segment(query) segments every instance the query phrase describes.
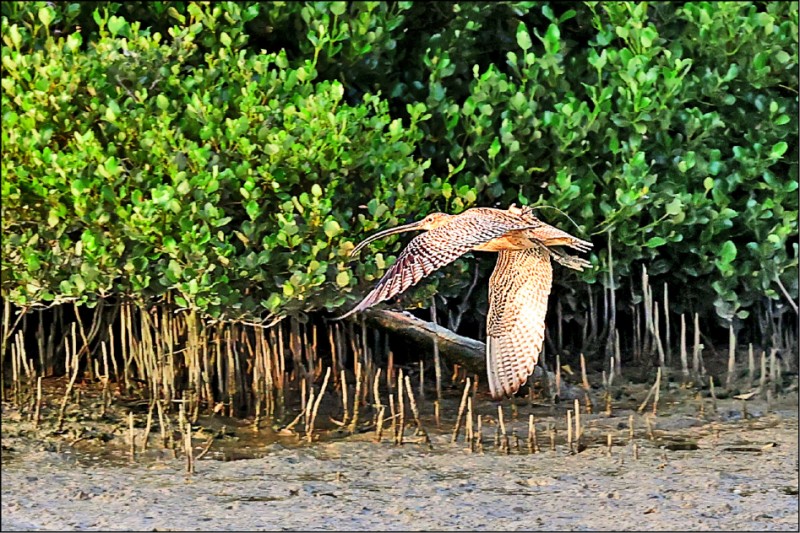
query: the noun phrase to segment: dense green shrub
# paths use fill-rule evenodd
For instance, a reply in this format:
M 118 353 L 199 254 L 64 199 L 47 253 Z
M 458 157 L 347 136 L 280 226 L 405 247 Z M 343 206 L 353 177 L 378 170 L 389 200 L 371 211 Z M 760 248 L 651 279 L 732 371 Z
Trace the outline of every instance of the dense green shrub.
M 22 305 L 123 295 L 149 302 L 166 297 L 217 316 L 260 318 L 341 306 L 350 292 L 358 296 L 393 261 L 400 242 L 377 243 L 356 263 L 348 263 L 347 253 L 366 233 L 438 210 L 458 212 L 472 205 L 532 204 L 557 206 L 578 223 L 578 230 L 551 210 L 541 216 L 595 242 L 594 270 L 583 274 L 585 281 L 607 283 L 609 245 L 613 249 L 615 286 L 645 265 L 654 279 L 692 288 L 674 296 L 675 310 L 714 311 L 722 320 L 743 319 L 758 301 L 784 301 L 779 282 L 797 299 L 798 136 L 797 49 L 798 9 L 790 2 L 655 3 L 593 2 L 412 3 L 346 2 L 195 3 L 191 2 L 77 3 L 3 3 L 2 86 L 3 297 Z M 466 261 L 458 261 L 408 298 L 422 300 L 436 290 L 446 298 L 457 296 L 470 281 Z M 585 300 L 572 298 L 572 312 L 585 309 Z M 487 277 L 492 261 L 484 260 L 480 274 Z
M 517 199 L 555 205 L 573 215 L 600 243 L 611 236 L 619 277 L 629 277 L 637 264 L 646 264 L 651 274 L 681 286 L 692 283 L 692 291 L 683 295 L 678 308 L 700 308 L 712 301 L 720 318 L 744 317 L 758 297 L 778 298 L 777 276 L 797 295 L 797 8 L 788 3 L 769 3 L 764 11 L 742 3 L 688 3 L 681 7 L 659 4 L 655 10 L 644 3 L 588 3 L 579 10 L 566 10 L 557 17 L 548 6 L 541 10 L 550 21 L 533 36 L 522 21 L 516 27 L 516 48 L 509 47 L 504 65 L 476 66 L 470 91 L 461 105 L 455 107 L 439 87 L 449 82 L 458 41 L 430 54 L 431 86 L 427 104 L 445 118 L 442 128 L 452 158 L 468 162 L 458 180 L 476 188 L 480 196 L 506 204 Z M 591 36 L 584 46 L 563 36 L 569 23 L 584 29 Z M 598 249 L 598 266 L 607 265 L 605 246 Z
M 250 313 L 260 304 L 271 312 L 300 310 L 324 303 L 341 304 L 339 289 L 354 283 L 345 261 L 358 209 L 352 199 L 372 198 L 357 223 L 366 231 L 428 209 L 432 191 L 421 182 L 427 164 L 411 157 L 421 136 L 417 123 L 426 119 L 424 105 L 410 106 L 407 125 L 389 117 L 385 100 L 367 93 L 357 106 L 344 103 L 342 83 L 317 80 L 313 59 L 291 67 L 283 53 L 247 54 L 225 32 L 219 34 L 220 47 L 199 59 L 195 41 L 212 26 L 222 8 L 189 6 L 185 27 L 172 29 L 167 40 L 120 18 L 97 15 L 98 38 L 86 52 L 81 49 L 81 34 L 42 38 L 43 49 L 29 48 L 17 25 L 8 30 L 4 59 L 4 161 L 3 165 L 4 290 L 18 305 L 74 298 L 85 302 L 115 292 L 147 300 L 174 291 L 177 303 L 228 316 Z M 47 32 L 50 7 L 42 7 L 31 32 Z M 356 271 L 360 276 L 374 274 L 384 260 L 379 256 Z M 225 14 L 235 18 L 247 12 L 230 3 Z

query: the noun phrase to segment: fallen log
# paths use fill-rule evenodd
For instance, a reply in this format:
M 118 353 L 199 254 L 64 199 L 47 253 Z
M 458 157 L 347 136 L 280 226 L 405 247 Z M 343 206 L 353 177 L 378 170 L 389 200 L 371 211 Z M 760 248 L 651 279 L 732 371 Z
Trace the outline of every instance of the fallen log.
M 485 344 L 480 341 L 459 335 L 441 325 L 437 325 L 418 318 L 407 312 L 401 312 L 379 309 L 369 309 L 364 314 L 366 321 L 369 325 L 390 331 L 402 335 L 409 340 L 432 350 L 434 340 L 438 338 L 438 347 L 441 355 L 451 364 L 459 364 L 471 372 L 484 375 L 486 371 L 485 360 Z
M 371 308 L 363 313 L 367 324 L 398 334 L 432 352 L 433 341 L 437 337 L 440 354 L 451 364 L 458 364 L 471 372 L 484 377 L 486 372 L 485 355 L 485 343 L 480 341 L 459 335 L 444 327 L 418 318 L 410 313 Z M 551 400 L 556 396 L 562 400 L 571 400 L 583 398 L 586 394 L 586 390 L 561 380 L 561 391 L 555 390 L 555 374 L 549 371 L 545 372 L 541 365 L 537 363 L 530 381 L 544 378 L 544 385 Z

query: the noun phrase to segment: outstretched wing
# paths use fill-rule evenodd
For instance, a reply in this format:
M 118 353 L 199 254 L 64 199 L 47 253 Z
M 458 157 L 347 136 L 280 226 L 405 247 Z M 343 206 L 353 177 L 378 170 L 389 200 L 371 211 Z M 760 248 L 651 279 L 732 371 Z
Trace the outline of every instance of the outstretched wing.
M 459 215 L 452 217 L 441 226 L 419 235 L 412 239 L 374 288 L 360 303 L 351 310 L 338 318 L 342 319 L 354 313 L 359 312 L 399 294 L 436 270 L 450 263 L 476 246 L 501 236 L 510 231 L 531 228 L 532 224 L 499 210 L 484 208 L 473 208 Z
M 543 345 L 545 320 L 548 298 L 552 284 L 552 269 L 549 251 L 540 245 L 530 249 L 501 251 L 495 268 L 489 282 L 489 311 L 487 322 L 486 364 L 492 398 L 499 399 L 504 395 L 512 396 L 532 373 Z

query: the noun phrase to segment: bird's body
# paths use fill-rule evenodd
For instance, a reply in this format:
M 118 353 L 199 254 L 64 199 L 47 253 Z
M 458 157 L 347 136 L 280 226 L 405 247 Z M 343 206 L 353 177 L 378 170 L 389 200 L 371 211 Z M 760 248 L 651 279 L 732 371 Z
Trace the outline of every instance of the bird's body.
M 513 395 L 533 371 L 542 348 L 544 336 L 544 322 L 552 280 L 551 257 L 563 265 L 578 270 L 588 266 L 589 262 L 552 247 L 567 246 L 585 252 L 593 245 L 540 221 L 528 207 L 518 208 L 512 205 L 508 210 L 489 208 L 472 208 L 458 215 L 434 213 L 417 222 L 379 232 L 359 244 L 352 253 L 356 253 L 368 243 L 391 234 L 414 230 L 427 230 L 412 240 L 370 293 L 353 309 L 340 318 L 346 317 L 399 294 L 434 271 L 450 263 L 468 251 L 498 252 L 498 261 L 489 283 L 489 311 L 487 321 L 487 344 L 486 360 L 491 394 L 495 398 Z

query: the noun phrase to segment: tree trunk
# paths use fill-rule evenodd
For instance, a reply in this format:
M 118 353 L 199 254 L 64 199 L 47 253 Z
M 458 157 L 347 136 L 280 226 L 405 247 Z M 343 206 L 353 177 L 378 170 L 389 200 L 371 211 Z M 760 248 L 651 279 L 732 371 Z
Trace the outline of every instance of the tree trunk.
M 441 325 L 436 325 L 418 318 L 408 313 L 377 309 L 370 309 L 364 313 L 367 323 L 374 327 L 378 327 L 404 336 L 412 341 L 428 348 L 432 349 L 434 341 L 438 336 L 438 345 L 441 355 L 451 364 L 459 364 L 471 372 L 483 375 L 486 371 L 485 360 L 485 344 L 477 340 L 461 336 L 455 333 Z

